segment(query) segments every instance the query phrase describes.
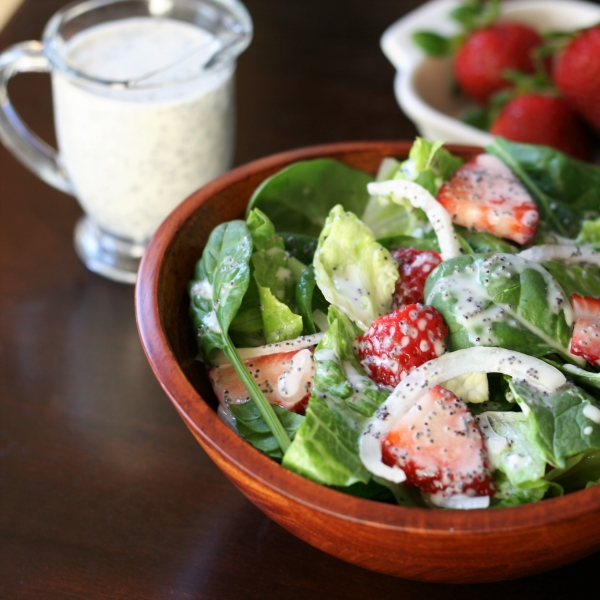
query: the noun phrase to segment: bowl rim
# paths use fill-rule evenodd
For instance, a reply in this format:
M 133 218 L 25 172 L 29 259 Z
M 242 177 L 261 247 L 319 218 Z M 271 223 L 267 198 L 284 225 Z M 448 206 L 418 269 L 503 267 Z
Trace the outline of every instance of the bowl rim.
M 151 240 L 141 262 L 135 289 L 135 311 L 138 330 L 144 351 L 154 373 L 163 389 L 181 416 L 203 445 L 227 457 L 228 461 L 256 482 L 295 502 L 349 522 L 358 522 L 382 528 L 407 532 L 426 530 L 430 533 L 454 535 L 517 532 L 577 519 L 600 508 L 600 485 L 539 502 L 495 510 L 481 509 L 466 511 L 449 511 L 398 506 L 355 497 L 313 482 L 283 467 L 254 448 L 225 424 L 192 385 L 177 362 L 162 326 L 158 303 L 158 294 L 165 254 L 183 223 L 213 195 L 257 172 L 312 158 L 349 154 L 361 151 L 372 151 L 382 155 L 405 155 L 413 142 L 383 141 L 360 141 L 310 146 L 271 155 L 242 165 L 221 176 L 193 193 L 173 210 L 163 222 Z M 482 151 L 476 146 L 447 144 L 449 150 Z

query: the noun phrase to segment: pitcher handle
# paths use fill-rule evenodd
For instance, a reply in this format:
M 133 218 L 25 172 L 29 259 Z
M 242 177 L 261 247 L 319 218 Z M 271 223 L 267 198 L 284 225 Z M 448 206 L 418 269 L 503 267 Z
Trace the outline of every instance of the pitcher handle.
M 26 72 L 51 72 L 51 64 L 45 53 L 43 43 L 36 41 L 28 41 L 11 46 L 0 55 L 0 139 L 7 149 L 28 168 L 45 182 L 66 193 L 73 195 L 73 187 L 64 169 L 60 164 L 57 150 L 50 146 L 30 130 L 26 124 L 22 121 L 10 102 L 7 89 L 8 82 L 15 75 Z

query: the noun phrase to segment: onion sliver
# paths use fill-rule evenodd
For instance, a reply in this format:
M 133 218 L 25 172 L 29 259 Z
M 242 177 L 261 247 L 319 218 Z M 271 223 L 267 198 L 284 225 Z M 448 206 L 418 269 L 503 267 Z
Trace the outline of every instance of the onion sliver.
M 417 183 L 406 180 L 387 180 L 389 181 L 369 183 L 367 187 L 370 194 L 376 196 L 390 196 L 394 202 L 399 203 L 404 199 L 408 200 L 413 207 L 422 209 L 426 214 L 438 238 L 442 260 L 447 260 L 460 256 L 463 252 L 453 227 L 451 217 L 444 207 L 425 189 Z
M 393 391 L 368 422 L 360 440 L 359 452 L 361 460 L 368 471 L 375 475 L 396 483 L 402 483 L 406 478 L 404 471 L 398 466 L 387 466 L 382 461 L 381 442 L 394 426 L 419 399 L 425 391 L 455 377 L 478 371 L 489 373 L 502 373 L 524 381 L 543 392 L 552 393 L 566 383 L 566 378 L 559 370 L 541 360 L 522 353 L 494 347 L 475 347 L 447 353 L 422 365 L 410 373 Z
M 518 256 L 530 261 L 538 263 L 550 260 L 558 260 L 570 263 L 590 263 L 600 266 L 600 253 L 589 247 L 581 246 L 552 245 L 542 245 L 532 247 L 519 253 Z
M 243 361 L 262 356 L 287 352 L 297 351 L 317 345 L 325 334 L 323 332 L 304 336 L 293 339 L 257 347 L 245 348 L 238 348 L 237 351 L 240 357 Z M 229 361 L 222 351 L 217 351 L 211 359 L 212 366 L 219 366 L 225 364 L 229 364 Z

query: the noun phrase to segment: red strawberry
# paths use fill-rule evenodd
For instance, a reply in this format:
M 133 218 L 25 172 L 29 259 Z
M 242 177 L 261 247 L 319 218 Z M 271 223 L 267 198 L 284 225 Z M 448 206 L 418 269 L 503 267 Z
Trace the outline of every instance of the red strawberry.
M 575 320 L 582 318 L 591 322 L 600 323 L 600 299 L 591 297 L 584 296 L 574 293 L 571 296 L 571 303 L 573 310 L 573 315 Z
M 473 230 L 491 233 L 499 237 L 510 239 L 520 244 L 529 244 L 535 235 L 539 219 L 539 212 L 537 206 L 525 188 L 504 163 L 493 155 L 480 154 L 457 170 L 452 177 L 439 190 L 437 200 L 444 206 L 451 216 L 453 222 Z
M 397 465 L 405 471 L 407 484 L 417 486 L 423 493 L 440 494 L 444 497 L 460 494 L 471 496 L 492 496 L 495 490 L 493 480 L 487 465 L 487 454 L 482 435 L 476 422 L 463 401 L 451 392 L 439 386 L 435 386 L 426 393 L 394 426 L 382 442 L 382 461 L 389 466 Z
M 540 35 L 530 27 L 519 23 L 503 21 L 478 30 L 471 34 L 460 48 L 455 57 L 454 68 L 455 76 L 462 90 L 479 103 L 486 104 L 492 94 L 511 85 L 504 77 L 504 72 L 508 69 L 531 73 L 535 70 L 531 51 L 542 43 Z
M 392 257 L 399 263 L 399 277 L 393 298 L 393 309 L 398 309 L 408 304 L 424 303 L 424 289 L 427 278 L 436 266 L 442 262 L 440 254 L 436 252 L 427 250 L 421 250 L 414 248 L 401 248 L 391 252 Z
M 505 105 L 494 121 L 490 129 L 491 133 L 517 142 L 535 144 L 553 147 L 569 155 L 582 160 L 591 160 L 591 146 L 585 128 L 577 116 L 563 98 L 540 93 L 529 93 L 516 96 Z
M 575 323 L 571 343 L 571 353 L 577 356 L 581 356 L 593 365 L 600 366 L 600 323 L 595 322 L 582 318 L 578 318 Z
M 358 354 L 361 363 L 374 381 L 381 384 L 395 387 L 409 373 L 422 364 L 443 354 L 446 348 L 444 340 L 449 332 L 440 313 L 431 306 L 419 304 L 411 304 L 379 318 L 372 323 L 367 332 L 358 338 Z
M 600 131 L 600 24 L 582 32 L 574 38 L 557 58 L 553 72 L 553 80 L 570 104 L 583 118 Z
M 264 355 L 243 361 L 248 370 L 252 375 L 270 403 L 278 405 L 290 410 L 303 414 L 313 386 L 314 364 L 312 349 L 305 348 L 301 350 Z M 209 369 L 208 374 L 215 393 L 222 405 L 226 408 L 227 403 L 243 403 L 250 399 L 246 388 L 236 373 L 232 365 L 228 363 Z

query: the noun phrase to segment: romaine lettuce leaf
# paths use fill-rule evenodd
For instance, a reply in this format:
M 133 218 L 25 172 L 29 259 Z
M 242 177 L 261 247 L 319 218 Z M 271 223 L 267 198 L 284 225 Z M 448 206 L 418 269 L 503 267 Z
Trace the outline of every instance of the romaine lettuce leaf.
M 401 179 L 412 181 L 420 185 L 435 196 L 441 186 L 464 163 L 461 158 L 453 155 L 442 147 L 444 142 L 431 142 L 418 136 L 411 148 L 408 159 L 401 163 L 388 159 L 383 161 L 376 180 Z M 372 196 L 369 201 L 361 218 L 378 238 L 406 235 L 420 237 L 429 230 L 430 226 L 423 212 L 410 207 L 387 201 L 382 197 Z
M 295 299 L 296 278 L 293 271 L 290 267 L 288 255 L 284 248 L 283 240 L 276 234 L 274 226 L 267 216 L 258 209 L 254 209 L 248 214 L 247 223 L 252 236 L 254 250 L 251 259 L 253 277 L 257 285 L 263 335 L 266 343 L 274 343 L 298 337 L 303 332 L 302 316 L 296 314 L 292 309 Z M 255 323 L 255 307 L 249 315 Z M 251 305 L 252 298 L 248 298 L 248 305 Z
M 327 301 L 350 317 L 364 332 L 376 318 L 389 312 L 398 275 L 397 267 L 388 250 L 378 243 L 369 228 L 352 213 L 344 211 L 342 205 L 338 205 L 331 210 L 319 239 L 319 243 L 314 259 L 314 263 L 317 284 Z
M 372 477 L 361 462 L 358 451 L 359 436 L 367 420 L 390 393 L 389 389 L 379 387 L 369 379 L 355 357 L 352 348 L 355 336 L 360 333 L 352 322 L 342 313 L 331 307 L 329 313 L 330 327 L 315 350 L 315 386 L 306 412 L 306 416 L 283 460 L 283 465 L 313 480 L 326 485 L 345 487 L 360 482 L 367 484 Z
M 471 254 L 443 262 L 432 272 L 426 283 L 425 292 L 426 302 L 433 305 L 442 314 L 450 332 L 448 340 L 450 351 L 475 346 L 495 346 L 518 351 L 538 357 L 557 353 L 570 363 L 576 360 L 569 352 L 572 319 L 569 302 L 561 288 L 543 267 L 514 255 L 506 254 Z

